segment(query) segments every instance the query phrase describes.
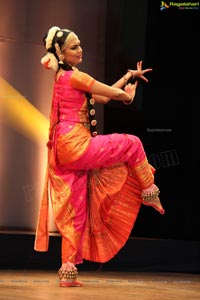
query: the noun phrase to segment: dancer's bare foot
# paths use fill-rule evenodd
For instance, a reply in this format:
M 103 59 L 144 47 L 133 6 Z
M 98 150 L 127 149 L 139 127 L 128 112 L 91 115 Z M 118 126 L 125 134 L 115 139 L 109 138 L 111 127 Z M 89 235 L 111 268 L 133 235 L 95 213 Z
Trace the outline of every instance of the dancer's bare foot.
M 162 205 L 158 196 L 160 192 L 158 188 L 154 183 L 150 188 L 146 189 L 145 188 L 142 192 L 141 198 L 142 196 L 142 203 L 145 205 L 150 206 L 157 210 L 160 214 L 164 214 L 165 212 L 165 211 L 162 206 Z

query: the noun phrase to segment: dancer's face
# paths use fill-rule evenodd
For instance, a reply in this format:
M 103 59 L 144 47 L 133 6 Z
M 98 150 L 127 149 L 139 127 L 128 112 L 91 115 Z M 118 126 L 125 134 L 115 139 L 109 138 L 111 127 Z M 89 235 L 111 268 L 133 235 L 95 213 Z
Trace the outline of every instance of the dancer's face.
M 80 40 L 77 38 L 73 38 L 64 49 L 63 52 L 64 56 L 64 60 L 68 65 L 75 66 L 80 63 L 82 62 L 82 53 L 83 51 L 80 45 Z

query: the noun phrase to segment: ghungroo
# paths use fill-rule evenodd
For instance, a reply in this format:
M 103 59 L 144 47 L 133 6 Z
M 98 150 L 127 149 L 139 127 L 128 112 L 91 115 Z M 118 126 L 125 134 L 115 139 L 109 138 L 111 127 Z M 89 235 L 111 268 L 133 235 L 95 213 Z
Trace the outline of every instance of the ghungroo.
M 141 195 L 142 199 L 147 202 L 151 202 L 152 201 L 159 196 L 160 192 L 160 191 L 158 188 L 154 191 L 143 191 Z
M 78 271 L 76 270 L 63 270 L 61 267 L 58 271 L 58 273 L 60 280 L 63 279 L 74 279 L 78 277 Z

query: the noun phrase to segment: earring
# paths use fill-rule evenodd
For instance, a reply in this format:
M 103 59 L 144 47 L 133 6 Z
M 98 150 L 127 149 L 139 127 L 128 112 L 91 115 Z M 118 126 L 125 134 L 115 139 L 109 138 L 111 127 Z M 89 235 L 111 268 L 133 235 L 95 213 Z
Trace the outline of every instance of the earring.
M 63 59 L 64 61 L 64 56 L 65 55 L 61 54 L 59 56 L 59 62 L 60 64 L 64 64 Z

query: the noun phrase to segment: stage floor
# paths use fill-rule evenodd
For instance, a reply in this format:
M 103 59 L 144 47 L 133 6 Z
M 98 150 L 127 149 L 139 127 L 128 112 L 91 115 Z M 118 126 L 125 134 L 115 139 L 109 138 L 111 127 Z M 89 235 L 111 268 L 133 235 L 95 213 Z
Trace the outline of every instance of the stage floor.
M 125 300 L 129 299 L 142 300 L 168 300 L 175 299 L 180 300 L 184 299 L 191 300 L 200 300 L 200 275 L 187 273 L 169 273 L 135 272 L 85 271 L 80 271 L 79 278 L 83 283 L 83 287 L 62 288 L 58 286 L 58 282 L 57 271 L 29 270 L 0 270 L 0 300 L 8 300 L 12 299 L 17 300 L 53 300 L 57 299 L 78 300 L 82 299 L 93 300 Z

